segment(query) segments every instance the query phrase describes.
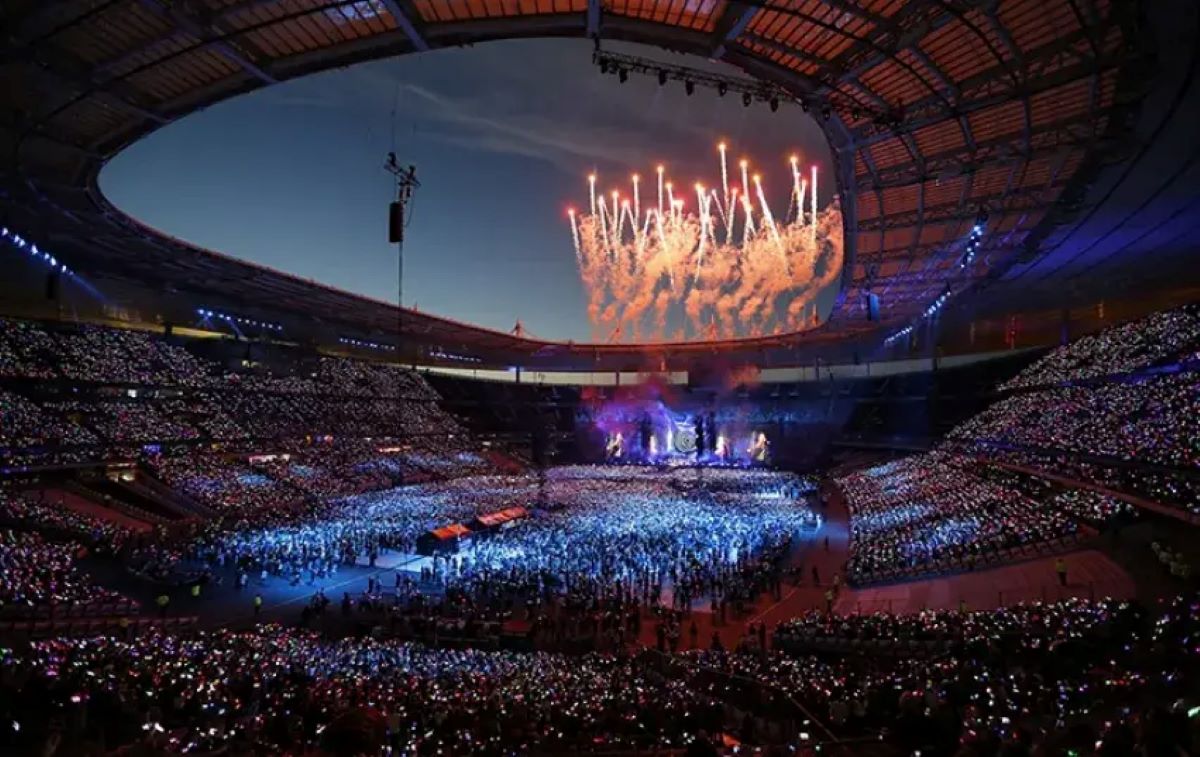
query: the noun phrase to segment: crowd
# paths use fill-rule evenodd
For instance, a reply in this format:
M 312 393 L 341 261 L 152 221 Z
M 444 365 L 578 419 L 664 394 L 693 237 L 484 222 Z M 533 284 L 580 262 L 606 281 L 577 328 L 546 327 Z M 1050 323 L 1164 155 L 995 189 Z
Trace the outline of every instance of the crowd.
M 720 707 L 712 700 L 676 683 L 650 674 L 628 658 L 603 655 L 568 657 L 551 654 L 437 650 L 395 641 L 354 640 L 326 641 L 313 633 L 266 626 L 247 632 L 218 631 L 189 638 L 150 634 L 129 643 L 109 638 L 38 642 L 23 654 L 4 657 L 5 722 L 20 724 L 0 737 L 14 745 L 39 744 L 45 738 L 50 713 L 61 713 L 78 739 L 114 746 L 143 741 L 173 752 L 215 751 L 222 748 L 299 754 L 321 744 L 344 753 L 378 753 L 387 745 L 397 754 L 498 754 L 632 749 L 685 745 L 700 729 L 721 725 Z M 336 742 L 337 737 L 367 741 Z
M 277 452 L 251 457 L 249 461 L 252 467 L 313 497 L 327 499 L 389 488 L 401 483 L 403 467 L 397 456 L 378 452 L 379 442 L 374 440 L 346 439 L 338 442 L 309 444 L 286 442 L 280 445 Z
M 1111 600 L 1094 601 L 1072 599 L 1050 604 L 1034 603 L 987 611 L 926 610 L 915 614 L 882 613 L 842 616 L 813 611 L 790 619 L 778 626 L 774 636 L 776 648 L 801 650 L 815 642 L 881 641 L 906 646 L 912 642 L 936 642 L 947 645 L 988 644 L 1001 640 L 1021 646 L 1054 644 L 1094 632 L 1099 627 L 1111 624 L 1114 616 L 1130 610 L 1130 603 Z
M 1115 461 L 1083 460 L 1071 453 L 1011 448 L 979 442 L 959 442 L 942 444 L 942 449 L 997 463 L 1003 463 L 1074 480 L 1094 484 L 1169 507 L 1177 508 L 1193 517 L 1200 516 L 1200 478 L 1185 470 L 1140 467 Z
M 194 449 L 178 455 L 159 454 L 148 457 L 146 461 L 155 475 L 169 486 L 207 506 L 215 512 L 236 519 L 247 519 L 253 522 L 262 518 L 285 519 L 305 506 L 306 498 L 302 492 L 215 451 Z
M 1053 451 L 1065 451 L 1142 463 L 1187 468 L 1200 467 L 1200 373 L 1186 372 L 1117 381 L 1091 386 L 1069 386 L 1013 395 L 1000 401 L 951 431 L 949 438 L 959 440 L 978 440 Z
M 971 755 L 1090 754 L 1105 755 L 1194 754 L 1200 742 L 1194 715 L 1197 653 L 1193 637 L 1200 629 L 1200 600 L 1191 594 L 1166 601 L 1150 613 L 1130 603 L 1106 601 L 1024 606 L 985 613 L 924 613 L 915 617 L 852 618 L 834 621 L 830 633 L 880 635 L 900 643 L 931 636 L 949 641 L 951 651 L 930 658 L 789 654 L 779 652 L 737 655 L 709 651 L 686 653 L 702 691 L 717 692 L 749 681 L 785 695 L 841 737 L 884 730 L 883 739 L 902 749 L 904 754 Z M 796 624 L 815 633 L 825 632 L 824 620 L 800 620 Z
M 215 514 L 197 530 L 145 544 L 116 524 L 0 488 L 0 532 L 0 610 L 115 601 L 78 568 L 88 544 L 121 552 L 145 576 L 227 579 L 241 588 L 250 574 L 314 586 L 303 627 L 333 603 L 321 587 L 347 563 L 375 563 L 388 552 L 412 553 L 431 530 L 518 506 L 524 513 L 509 528 L 483 529 L 412 577 L 341 600 L 342 612 L 401 637 L 494 642 L 503 623 L 520 614 L 537 648 L 569 649 L 579 637 L 609 655 L 438 649 L 381 637 L 330 640 L 304 627 L 125 637 L 53 638 L 0 652 L 0 752 L 44 752 L 48 740 L 70 753 L 142 743 L 159 750 L 300 753 L 341 740 L 350 753 L 446 754 L 610 751 L 697 746 L 720 732 L 753 744 L 808 741 L 818 727 L 840 736 L 874 736 L 914 754 L 1030 754 L 1035 746 L 1063 752 L 1182 754 L 1200 749 L 1194 722 L 1179 714 L 1194 706 L 1200 600 L 1182 596 L 1148 612 L 1128 602 L 1076 600 L 987 611 L 841 616 L 813 611 L 780 625 L 770 646 L 761 622 L 741 647 L 674 654 L 691 608 L 706 603 L 717 620 L 769 591 L 780 598 L 786 557 L 798 535 L 817 528 L 814 479 L 767 471 L 566 465 L 534 475 L 494 475 L 495 462 L 470 443 L 420 375 L 401 368 L 326 357 L 302 360 L 289 369 L 230 370 L 150 333 L 0 321 L 0 447 L 22 466 L 51 449 L 59 462 L 122 454 L 135 457 L 166 485 Z M 1188 372 L 1092 382 L 1194 351 L 1200 335 L 1200 311 L 1185 307 L 1054 350 L 1003 388 L 1021 389 L 956 429 L 942 448 L 838 477 L 851 514 L 847 579 L 859 583 L 983 565 L 1029 547 L 1052 545 L 1131 513 L 1127 501 L 1092 489 L 1070 488 L 976 459 L 987 457 L 1045 468 L 1196 508 L 1200 483 L 1169 471 L 1200 466 L 1200 383 Z M 919 648 L 928 655 L 810 655 L 815 648 L 867 643 Z M 660 613 L 658 653 L 626 654 L 647 606 Z M 1178 551 L 1156 544 L 1156 556 L 1177 578 L 1188 579 L 1191 567 Z M 1164 467 L 1156 471 L 1081 461 L 1080 455 Z
M 1200 746 L 1194 713 L 1200 599 L 1190 595 L 1167 600 L 1148 610 L 1126 602 L 1082 601 L 1016 607 L 984 613 L 945 613 L 848 619 L 802 618 L 781 631 L 946 640 L 949 652 L 930 659 L 785 653 L 750 644 L 741 652 L 717 648 L 680 654 L 563 654 L 437 649 L 400 641 L 369 638 L 330 640 L 309 631 L 266 626 L 243 632 L 155 633 L 131 640 L 108 637 L 47 640 L 0 652 L 0 717 L 13 727 L 0 730 L 0 747 L 14 753 L 43 753 L 48 741 L 73 754 L 99 745 L 175 752 L 304 753 L 319 747 L 331 753 L 456 754 L 603 752 L 690 747 L 725 739 L 789 750 L 820 740 L 861 737 L 908 755 L 1190 754 Z
M 1200 464 L 1200 378 L 1195 359 L 1200 353 L 1200 306 L 1190 305 L 1115 327 L 1057 348 L 999 388 L 1015 391 L 950 431 L 941 449 L 1040 470 L 1094 484 L 1200 515 L 1200 480 L 1193 474 Z M 1082 489 L 1057 496 L 1055 505 L 1084 520 L 1102 522 L 1128 512 L 1128 505 L 1116 498 Z M 1169 361 L 1179 362 L 1182 367 L 1137 372 Z
M 1021 492 L 1033 499 L 1044 503 L 1048 509 L 1060 510 L 1073 519 L 1102 529 L 1115 523 L 1121 525 L 1136 520 L 1139 511 L 1132 504 L 1111 494 L 1091 489 L 1070 487 L 1057 484 L 1046 478 L 1018 469 L 1009 468 L 987 460 L 976 459 L 969 462 L 966 458 L 960 458 L 959 465 L 969 465 L 972 473 L 995 483 Z
M 1090 523 L 1104 525 L 1120 517 L 1133 518 L 1138 514 L 1136 508 L 1126 501 L 1104 493 L 1086 489 L 1069 489 L 1058 491 L 1049 502 L 1050 507 L 1061 510 L 1071 517 Z
M 423 438 L 451 459 L 450 474 L 463 467 L 476 474 L 488 470 L 454 418 L 440 408 L 437 395 L 420 374 L 398 366 L 303 354 L 231 370 L 227 365 L 197 356 L 171 339 L 146 332 L 85 325 L 52 325 L 0 319 L 0 379 L 8 384 L 0 389 L 0 448 L 8 448 L 8 458 L 25 465 L 111 460 L 117 449 L 137 451 L 143 445 L 182 446 L 197 442 L 233 443 L 250 451 L 266 442 L 281 448 L 316 439 L 337 439 L 348 449 L 364 439 L 394 437 Z M 427 461 L 413 460 L 412 467 L 442 463 L 442 456 L 432 455 Z
M 12 491 L 0 487 L 0 523 L 55 535 L 64 535 L 88 545 L 113 553 L 119 552 L 134 535 L 129 529 L 113 521 L 104 519 L 68 508 L 61 503 L 48 501 L 45 494 Z
M 1145 318 L 1119 325 L 1092 335 L 1084 336 L 1054 350 L 1002 385 L 1000 389 L 1014 389 L 1054 385 L 1100 377 L 1127 373 L 1169 358 L 1186 357 L 1200 346 L 1200 306 L 1188 305 L 1177 309 L 1159 312 Z
M 488 508 L 483 499 L 476 500 L 469 484 L 456 480 L 371 493 L 336 501 L 306 506 L 307 500 L 295 500 L 290 512 L 270 507 L 274 499 L 265 493 L 262 500 L 251 499 L 255 490 L 244 478 L 238 481 L 245 506 L 232 510 L 238 517 L 230 519 L 227 528 L 209 530 L 193 547 L 198 560 L 212 569 L 260 572 L 312 583 L 337 571 L 338 567 L 389 550 L 413 554 L 417 537 L 430 529 L 476 516 Z M 254 480 L 266 482 L 271 480 L 260 476 Z
M 119 595 L 95 584 L 75 566 L 75 560 L 85 551 L 81 544 L 73 542 L 55 542 L 37 533 L 4 529 L 0 534 L 0 614 L 18 607 L 40 607 L 63 606 L 98 603 L 122 599 Z
M 163 403 L 132 400 L 101 400 L 87 401 L 46 401 L 42 407 L 60 417 L 67 417 L 91 430 L 101 438 L 110 442 L 121 444 L 141 444 L 195 440 L 199 438 L 199 431 L 182 420 L 171 412 L 172 408 Z
M 969 568 L 1014 549 L 1054 542 L 1072 536 L 1080 523 L 1101 527 L 1133 518 L 1135 509 L 1120 492 L 1200 514 L 1200 481 L 1193 473 L 1200 464 L 1200 374 L 1186 360 L 1200 342 L 1200 306 L 1187 306 L 1115 328 L 1056 349 L 1000 388 L 1014 391 L 953 429 L 935 452 L 877 466 L 838 479 L 852 512 L 850 577 L 861 582 L 930 570 Z M 1061 486 L 988 463 L 1008 463 L 1111 489 Z M 1183 359 L 1184 368 L 1125 375 L 1168 359 Z
M 837 479 L 850 510 L 850 558 L 847 565 L 848 578 L 859 583 L 921 572 L 968 568 L 1002 556 L 1006 550 L 1063 539 L 1077 533 L 1078 525 L 1063 508 L 1049 507 L 1018 490 L 972 474 L 970 462 L 944 452 L 931 452 L 894 461 Z
M 410 370 L 397 366 L 328 357 L 307 359 L 297 371 L 281 374 L 268 371 L 229 373 L 223 365 L 198 357 L 169 339 L 148 332 L 80 324 L 41 324 L 36 322 L 0 319 L 0 377 L 67 380 L 89 384 L 109 384 L 189 389 L 210 388 L 216 390 L 234 388 L 255 393 L 321 396 L 354 396 L 362 398 L 407 398 L 436 402 L 436 394 L 421 377 Z
M 726 472 L 715 492 L 700 485 L 682 490 L 677 474 L 641 469 L 634 478 L 584 478 L 552 468 L 542 482 L 533 477 L 469 477 L 366 494 L 327 503 L 300 516 L 255 528 L 247 524 L 206 534 L 194 548 L 199 561 L 213 571 L 264 572 L 314 584 L 349 562 L 374 560 L 386 551 L 414 554 L 419 538 L 431 530 L 516 506 L 533 512 L 511 528 L 479 534 L 462 553 L 436 562 L 428 578 L 448 592 L 478 604 L 540 603 L 552 597 L 580 605 L 614 598 L 648 604 L 671 603 L 681 608 L 703 598 L 718 603 L 744 601 L 769 585 L 777 563 L 800 531 L 815 528 L 819 521 L 804 500 L 785 495 L 795 484 L 774 473 L 738 470 L 739 484 Z
M 702 486 L 709 491 L 745 492 L 756 493 L 776 491 L 782 496 L 800 496 L 817 491 L 817 477 L 759 469 L 750 474 L 740 468 L 720 468 L 686 467 L 665 470 L 654 467 L 638 465 L 561 465 L 548 470 L 545 474 L 551 482 L 576 479 L 629 481 L 638 480 L 649 480 L 681 487 Z
M 564 592 L 569 601 L 588 602 L 598 597 L 628 596 L 658 605 L 669 588 L 672 607 L 689 608 L 694 600 L 709 599 L 714 604 L 749 600 L 765 588 L 770 576 L 800 530 L 817 526 L 816 516 L 800 501 L 744 494 L 735 498 L 699 491 L 682 494 L 656 483 L 599 487 L 593 483 L 554 495 L 563 506 L 477 544 L 470 557 L 447 578 L 451 586 L 462 586 L 473 594 L 503 592 L 523 596 L 538 596 L 550 592 Z
M 97 440 L 90 432 L 76 424 L 43 411 L 40 407 L 18 395 L 0 388 L 0 448 L 21 449 L 49 445 L 72 445 L 93 443 Z
M 493 470 L 492 462 L 474 451 L 451 447 L 440 454 L 431 449 L 435 442 L 418 438 L 398 440 L 382 437 L 365 439 L 325 437 L 306 441 L 284 441 L 261 447 L 258 455 L 192 448 L 142 456 L 145 463 L 163 482 L 214 510 L 242 523 L 268 525 L 294 522 L 298 514 L 309 514 L 330 505 L 339 498 L 391 488 L 411 481 L 450 480 Z

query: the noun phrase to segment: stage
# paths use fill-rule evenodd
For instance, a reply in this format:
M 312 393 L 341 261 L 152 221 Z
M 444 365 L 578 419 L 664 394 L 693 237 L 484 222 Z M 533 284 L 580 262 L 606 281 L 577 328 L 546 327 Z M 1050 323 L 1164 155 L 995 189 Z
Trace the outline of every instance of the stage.
M 628 463 L 670 467 L 764 467 L 771 461 L 771 443 L 766 431 L 748 425 L 745 419 L 725 414 L 721 421 L 714 412 L 672 410 L 660 401 L 619 403 L 605 407 L 593 421 L 595 426 L 604 436 L 604 462 L 617 464 Z
M 594 463 L 628 463 L 673 466 L 736 467 L 779 467 L 796 470 L 813 468 L 827 451 L 830 439 L 843 425 L 852 407 L 836 405 L 829 398 L 795 397 L 737 383 L 719 387 L 673 385 L 650 380 L 633 385 L 604 389 L 585 388 L 574 419 L 577 459 Z

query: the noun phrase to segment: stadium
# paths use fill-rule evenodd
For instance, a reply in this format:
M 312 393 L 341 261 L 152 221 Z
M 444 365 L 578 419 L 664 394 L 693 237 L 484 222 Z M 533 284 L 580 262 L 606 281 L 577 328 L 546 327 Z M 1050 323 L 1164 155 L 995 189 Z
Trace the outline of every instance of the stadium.
M 1200 601 L 1193 568 L 1200 556 L 1200 225 L 1200 8 L 1183 0 L 523 0 L 12 0 L 4 4 L 0 148 L 0 748 L 7 754 L 1175 755 L 1200 753 Z M 358 158 L 352 141 L 372 155 L 369 193 L 342 179 Z M 522 301 L 493 312 L 480 303 L 492 289 Z M 355 257 L 360 236 L 377 237 L 385 256 Z M 287 159 L 254 163 L 272 139 Z

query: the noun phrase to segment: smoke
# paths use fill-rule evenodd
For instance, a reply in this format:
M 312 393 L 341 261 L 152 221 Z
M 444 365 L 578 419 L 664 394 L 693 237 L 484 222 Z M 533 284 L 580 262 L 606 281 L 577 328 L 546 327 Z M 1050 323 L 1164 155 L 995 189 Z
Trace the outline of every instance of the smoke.
M 811 183 L 803 178 L 795 157 L 792 162 L 793 189 L 782 217 L 774 216 L 757 175 L 751 180 L 743 163 L 741 189 L 725 180 L 714 190 L 697 184 L 690 193 L 676 188 L 659 173 L 657 194 L 634 181 L 632 200 L 616 191 L 597 193 L 595 177 L 589 177 L 591 193 L 587 212 L 569 213 L 581 279 L 586 290 L 594 338 L 610 341 L 655 341 L 758 336 L 812 327 L 817 296 L 840 274 L 843 258 L 842 216 L 836 200 L 824 209 L 816 210 L 816 168 L 811 169 Z M 721 154 L 722 177 L 727 177 L 724 145 Z

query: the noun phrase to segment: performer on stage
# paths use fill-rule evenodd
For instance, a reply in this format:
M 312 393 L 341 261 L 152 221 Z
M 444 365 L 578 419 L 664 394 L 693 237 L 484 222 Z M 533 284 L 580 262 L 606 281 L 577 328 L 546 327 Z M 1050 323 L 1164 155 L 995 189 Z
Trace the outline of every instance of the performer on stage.
M 766 462 L 768 458 L 770 444 L 765 432 L 756 432 L 753 437 L 753 441 L 748 451 L 751 460 L 755 462 Z
M 610 459 L 621 459 L 624 451 L 623 447 L 624 443 L 623 435 L 620 431 L 611 435 L 606 446 L 606 456 Z

